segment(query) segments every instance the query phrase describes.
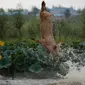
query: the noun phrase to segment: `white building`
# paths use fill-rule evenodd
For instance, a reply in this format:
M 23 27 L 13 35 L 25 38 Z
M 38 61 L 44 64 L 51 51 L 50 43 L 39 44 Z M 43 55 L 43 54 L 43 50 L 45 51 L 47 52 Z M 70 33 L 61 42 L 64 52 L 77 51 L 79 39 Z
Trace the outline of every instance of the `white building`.
M 69 9 L 71 16 L 76 16 L 80 14 L 74 9 L 72 8 L 58 7 L 54 7 L 51 9 L 49 9 L 52 14 L 57 18 L 65 18 L 65 12 L 68 8 Z

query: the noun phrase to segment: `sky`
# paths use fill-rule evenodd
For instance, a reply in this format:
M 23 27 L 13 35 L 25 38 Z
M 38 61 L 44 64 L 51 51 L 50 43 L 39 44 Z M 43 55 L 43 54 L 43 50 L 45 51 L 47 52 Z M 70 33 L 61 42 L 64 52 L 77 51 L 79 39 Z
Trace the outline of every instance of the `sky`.
M 21 3 L 22 8 L 25 9 L 31 10 L 33 6 L 35 6 L 39 8 L 40 9 L 41 8 L 41 4 L 42 0 L 0 0 L 0 8 L 9 9 L 7 8 L 12 8 L 16 9 L 17 8 L 17 4 L 20 3 Z M 85 0 L 43 0 L 46 2 L 46 6 L 50 8 L 52 8 L 53 4 L 55 6 L 60 6 L 58 5 L 62 6 L 67 7 L 72 7 L 76 9 L 80 9 L 79 8 L 81 9 L 85 7 Z

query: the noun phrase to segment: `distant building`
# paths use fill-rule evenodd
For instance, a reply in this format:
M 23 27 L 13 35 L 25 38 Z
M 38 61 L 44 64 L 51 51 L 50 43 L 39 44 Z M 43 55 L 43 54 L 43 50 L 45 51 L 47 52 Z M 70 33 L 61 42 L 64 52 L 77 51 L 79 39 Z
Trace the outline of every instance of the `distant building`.
M 13 11 L 9 12 L 10 11 L 5 12 L 5 14 L 11 16 L 9 15 L 14 15 L 18 13 L 18 11 L 17 10 Z M 28 10 L 23 10 L 22 9 L 21 14 L 26 15 L 28 15 Z M 0 15 L 2 14 L 1 12 Z
M 24 15 L 28 15 L 29 10 L 28 12 L 28 10 L 23 10 L 21 13 Z
M 51 9 L 49 9 L 52 14 L 57 18 L 55 19 L 62 19 L 60 18 L 64 19 L 65 17 L 65 12 L 68 8 L 69 9 L 71 16 L 76 16 L 80 14 L 74 9 L 72 8 L 59 7 L 54 7 Z

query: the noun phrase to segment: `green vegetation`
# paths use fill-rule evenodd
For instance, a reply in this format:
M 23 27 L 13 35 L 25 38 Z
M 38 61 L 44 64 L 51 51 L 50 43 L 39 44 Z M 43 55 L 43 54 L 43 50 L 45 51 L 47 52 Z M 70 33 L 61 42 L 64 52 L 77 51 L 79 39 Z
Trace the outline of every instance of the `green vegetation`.
M 3 9 L 0 9 L 0 40 L 2 40 L 3 42 L 3 40 L 7 43 L 13 43 L 23 41 L 25 40 L 28 41 L 40 39 L 40 22 L 39 18 L 34 16 L 34 18 L 32 15 L 32 17 L 28 15 L 29 16 L 25 15 L 22 15 L 21 12 L 23 10 L 9 10 L 10 14 L 12 14 L 12 15 L 9 16 L 5 15 L 5 13 Z M 64 20 L 56 21 L 55 22 L 55 29 L 54 27 L 55 32 L 54 33 L 56 41 L 58 41 L 58 42 L 63 40 L 66 43 L 70 44 L 75 41 L 75 42 L 80 41 L 84 41 L 85 39 L 84 37 L 83 37 L 85 33 L 84 34 L 85 30 L 84 32 L 85 25 L 84 27 L 85 23 L 84 24 L 85 19 L 85 15 L 84 11 L 85 10 L 81 11 L 81 15 L 75 16 L 70 16 L 70 14 L 68 10 L 67 10 L 65 14 L 66 14 L 66 17 L 70 17 Z M 34 6 L 32 10 L 35 16 L 36 14 L 36 13 L 40 10 L 35 7 Z M 14 13 L 12 12 L 18 12 L 15 14 L 13 14 Z M 29 41 L 28 43 L 30 43 Z
M 28 41 L 31 40 L 35 40 L 40 39 L 41 36 L 40 31 L 40 19 L 38 17 L 34 16 L 30 16 L 30 17 L 26 15 L 21 14 L 22 10 L 20 9 L 21 10 L 9 10 L 10 14 L 11 14 L 13 15 L 8 15 L 8 16 L 6 15 L 3 9 L 0 9 L 1 10 L 0 13 L 2 13 L 2 15 L 0 15 L 0 40 L 4 40 L 6 43 L 10 43 L 12 40 L 13 42 L 11 43 L 17 42 L 24 41 L 24 40 Z M 84 35 L 85 34 L 84 31 L 85 33 L 84 28 L 85 28 L 84 25 L 85 25 L 84 22 L 85 21 L 84 17 L 85 15 L 84 10 L 83 10 L 80 15 L 76 16 L 71 16 L 68 18 L 64 20 L 56 20 L 54 24 L 55 24 L 54 33 L 56 41 L 58 41 L 58 42 L 63 40 L 66 43 L 70 44 L 75 41 L 75 42 L 79 41 L 83 41 L 85 40 Z M 34 13 L 35 15 L 37 11 L 40 11 L 34 7 L 33 9 Z M 68 12 L 66 12 L 66 16 L 68 16 Z M 14 11 L 18 13 L 13 14 L 13 13 Z
M 84 8 L 81 15 L 82 19 L 82 32 L 84 38 L 85 36 L 85 10 Z
M 38 73 L 42 71 L 43 70 L 57 70 L 55 71 L 59 73 L 60 71 L 60 74 L 65 75 L 68 73 L 68 68 L 69 68 L 67 64 L 65 64 L 63 63 L 67 60 L 63 60 L 62 58 L 58 61 L 53 54 L 50 54 L 48 57 L 47 49 L 46 49 L 42 46 L 40 44 L 36 44 L 36 46 L 34 47 L 29 47 L 29 43 L 28 45 L 27 42 L 20 42 L 22 43 L 10 44 L 5 45 L 7 44 L 3 45 L 5 46 L 0 46 L 0 54 L 2 57 L 0 60 L 0 69 L 9 68 L 9 71 L 13 71 L 12 75 L 13 73 L 14 75 L 15 70 L 17 73 L 17 71 L 22 72 L 27 72 L 32 71 L 30 72 Z M 63 70 L 67 70 L 64 72 L 62 70 L 63 67 Z M 62 67 L 61 65 L 62 63 Z M 11 67 L 13 68 L 10 68 Z
M 59 58 L 52 54 L 52 53 L 48 55 L 47 50 L 48 49 L 46 49 L 38 43 L 33 47 L 29 47 L 29 44 L 28 43 L 24 41 L 24 42 L 17 43 L 13 44 L 0 44 L 5 46 L 0 46 L 0 70 L 4 69 L 8 69 L 9 74 L 12 74 L 12 78 L 14 78 L 14 73 L 17 72 L 29 72 L 29 71 L 34 73 L 38 73 L 42 71 L 56 71 L 56 73 L 58 73 L 64 76 L 69 72 L 69 67 L 68 63 L 65 63 L 70 60 L 73 63 L 77 63 L 77 67 L 79 68 L 79 66 L 84 66 L 85 64 L 85 59 L 84 55 L 85 57 L 84 51 L 85 53 L 85 43 L 81 42 L 83 43 L 78 42 L 76 43 L 74 42 L 72 46 L 73 47 L 75 48 L 75 50 L 68 45 L 66 44 L 62 46 L 62 50 L 63 56 Z
M 5 13 L 3 9 L 0 9 L 0 38 L 3 39 L 6 37 L 4 36 L 6 29 L 5 31 L 5 27 L 4 27 L 7 21 L 7 15 L 6 17 Z

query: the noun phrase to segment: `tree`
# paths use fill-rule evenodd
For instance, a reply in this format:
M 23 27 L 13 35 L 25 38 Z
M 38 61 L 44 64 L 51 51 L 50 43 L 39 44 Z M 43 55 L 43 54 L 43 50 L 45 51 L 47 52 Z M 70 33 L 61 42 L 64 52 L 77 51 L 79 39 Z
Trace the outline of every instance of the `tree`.
M 65 17 L 68 18 L 70 17 L 71 13 L 70 14 L 70 9 L 66 9 L 65 13 Z
M 84 38 L 85 36 L 85 7 L 82 11 L 81 15 L 82 19 L 82 31 Z
M 4 39 L 4 26 L 7 20 L 7 17 L 5 13 L 4 9 L 1 8 L 0 11 L 0 39 Z
M 35 40 L 35 39 L 40 37 L 40 20 L 34 17 L 30 19 L 28 26 L 28 34 L 29 38 Z
M 15 19 L 14 22 L 16 28 L 17 28 L 19 36 L 20 39 L 22 35 L 21 32 L 21 27 L 23 26 L 24 22 L 24 17 L 22 13 L 23 10 L 19 9 L 17 10 L 15 10 L 14 19 Z
M 33 8 L 32 6 L 32 11 L 34 15 L 35 17 L 39 11 L 39 9 L 38 8 L 34 6 Z
M 81 13 L 81 9 L 78 9 L 77 12 L 80 13 Z

